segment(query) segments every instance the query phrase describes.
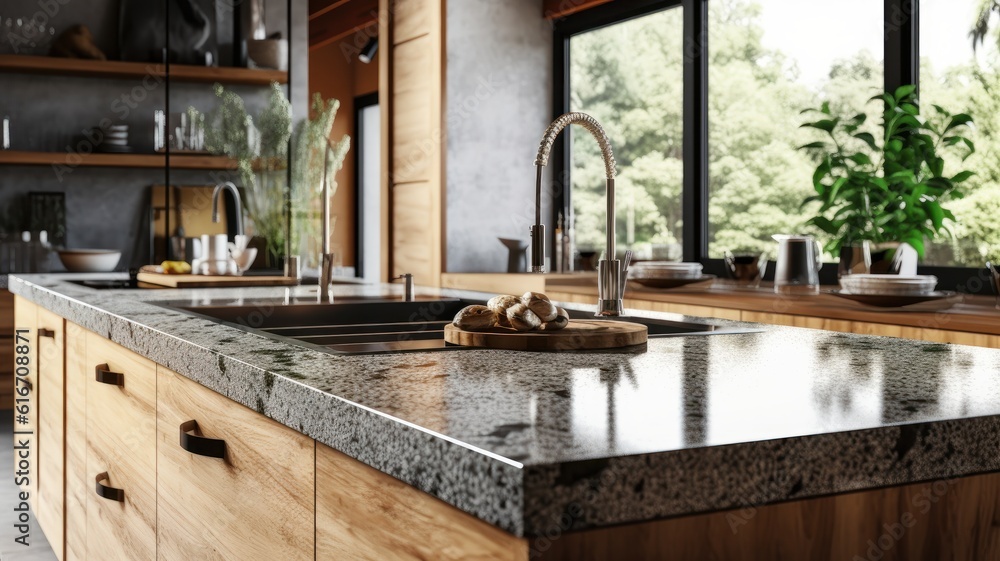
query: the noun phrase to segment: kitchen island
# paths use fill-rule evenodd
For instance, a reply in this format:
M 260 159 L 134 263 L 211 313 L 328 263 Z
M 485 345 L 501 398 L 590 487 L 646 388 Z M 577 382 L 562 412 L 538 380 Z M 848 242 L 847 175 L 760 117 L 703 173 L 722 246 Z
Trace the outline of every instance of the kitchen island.
M 320 451 L 326 448 L 357 462 L 358 474 L 385 474 L 419 492 L 419 510 L 467 522 L 437 526 L 443 537 L 458 524 L 466 533 L 449 547 L 423 551 L 434 544 L 414 520 L 396 520 L 391 501 L 370 492 L 355 496 L 385 518 L 368 518 L 363 529 L 345 524 L 342 531 L 362 541 L 379 523 L 413 529 L 412 541 L 430 540 L 398 557 L 410 559 L 499 558 L 461 551 L 462 541 L 481 536 L 510 559 L 693 558 L 708 551 L 720 558 L 754 559 L 754 548 L 768 547 L 770 559 L 801 559 L 804 551 L 822 552 L 823 558 L 865 557 L 866 539 L 879 546 L 882 559 L 944 558 L 960 542 L 969 550 L 953 559 L 988 559 L 1000 556 L 1000 486 L 992 473 L 1000 470 L 1000 351 L 794 328 L 751 325 L 753 332 L 654 338 L 641 351 L 544 354 L 471 349 L 381 354 L 329 354 L 169 307 L 254 301 L 262 314 L 291 300 L 312 298 L 316 287 L 203 290 L 96 290 L 69 283 L 66 275 L 16 275 L 8 287 L 19 298 L 188 380 L 316 442 L 316 558 L 322 558 L 323 535 Z M 399 296 L 401 286 L 336 286 L 335 296 Z M 907 513 L 916 527 L 883 549 L 878 539 Z M 928 514 L 908 497 L 922 494 L 926 486 L 940 508 Z M 74 372 L 66 368 L 67 428 Z M 449 296 L 481 300 L 491 295 L 446 291 Z M 339 506 L 347 517 L 354 507 L 342 497 Z M 785 516 L 799 523 L 768 528 Z M 75 359 L 68 339 L 65 354 L 67 366 Z M 82 365 L 92 378 L 95 365 Z

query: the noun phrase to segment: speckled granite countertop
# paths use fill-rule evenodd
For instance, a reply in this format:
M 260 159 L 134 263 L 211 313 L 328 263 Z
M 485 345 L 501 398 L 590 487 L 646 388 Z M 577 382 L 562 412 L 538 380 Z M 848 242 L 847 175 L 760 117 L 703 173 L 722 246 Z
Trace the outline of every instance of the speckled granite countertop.
M 513 533 L 528 536 L 811 497 L 833 493 L 1000 470 L 1000 351 L 779 327 L 754 333 L 650 339 L 646 353 L 547 354 L 473 350 L 364 355 L 334 355 L 288 344 L 150 303 L 167 300 L 189 303 L 245 298 L 282 300 L 286 295 L 306 295 L 316 287 L 195 290 L 93 290 L 66 282 L 67 275 L 11 276 L 10 290 L 261 413 Z M 400 286 L 337 286 L 336 295 L 399 294 Z M 483 295 L 443 292 L 468 298 Z

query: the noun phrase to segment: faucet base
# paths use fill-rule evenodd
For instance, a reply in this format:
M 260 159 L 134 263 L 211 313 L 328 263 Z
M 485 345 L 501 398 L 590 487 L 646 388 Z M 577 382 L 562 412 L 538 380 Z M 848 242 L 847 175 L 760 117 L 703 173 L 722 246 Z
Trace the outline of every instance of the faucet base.
M 624 313 L 623 300 L 606 300 L 602 299 L 598 301 L 598 310 L 594 317 L 615 317 L 622 316 Z
M 320 303 L 333 303 L 332 293 L 330 289 L 332 284 L 332 276 L 336 255 L 333 253 L 324 253 L 321 257 L 321 266 L 319 284 L 319 299 Z

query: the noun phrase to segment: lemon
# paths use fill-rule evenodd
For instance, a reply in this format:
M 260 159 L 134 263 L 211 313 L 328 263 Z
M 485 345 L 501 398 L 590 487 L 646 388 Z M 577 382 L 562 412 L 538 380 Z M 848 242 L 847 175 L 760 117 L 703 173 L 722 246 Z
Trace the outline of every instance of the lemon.
M 164 274 L 189 274 L 192 270 L 191 266 L 187 262 L 179 261 L 165 261 L 160 264 Z

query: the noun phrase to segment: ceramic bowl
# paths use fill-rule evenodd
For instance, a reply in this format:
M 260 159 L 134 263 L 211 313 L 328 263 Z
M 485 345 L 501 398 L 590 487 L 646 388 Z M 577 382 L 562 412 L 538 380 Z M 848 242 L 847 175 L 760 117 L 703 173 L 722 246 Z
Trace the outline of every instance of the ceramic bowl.
M 117 266 L 121 257 L 121 252 L 114 250 L 91 249 L 58 250 L 60 261 L 69 272 L 112 272 Z
M 288 62 L 288 42 L 284 39 L 264 39 L 260 40 L 248 40 L 247 45 L 248 57 L 260 68 L 268 68 L 280 70 L 287 70 Z

